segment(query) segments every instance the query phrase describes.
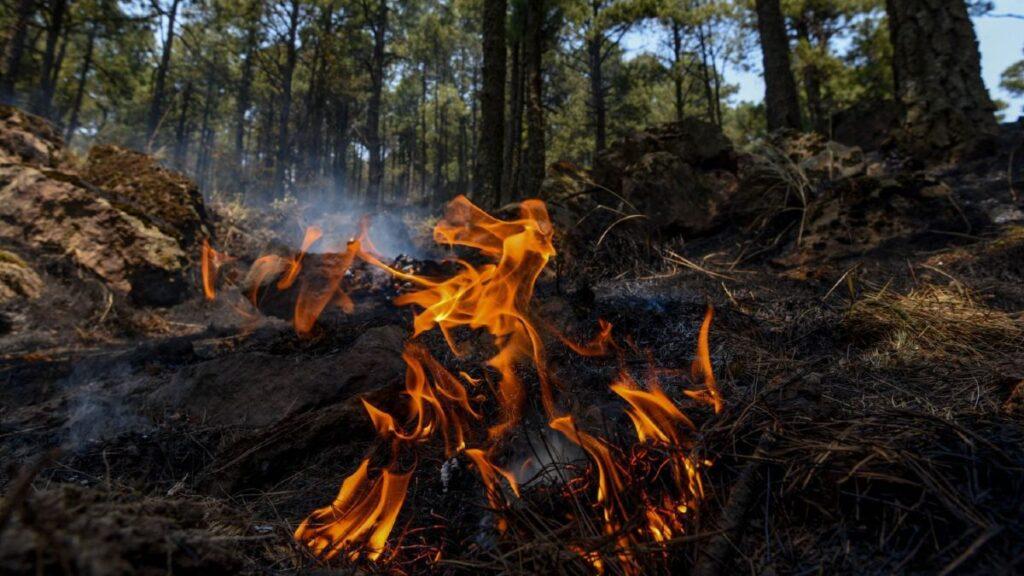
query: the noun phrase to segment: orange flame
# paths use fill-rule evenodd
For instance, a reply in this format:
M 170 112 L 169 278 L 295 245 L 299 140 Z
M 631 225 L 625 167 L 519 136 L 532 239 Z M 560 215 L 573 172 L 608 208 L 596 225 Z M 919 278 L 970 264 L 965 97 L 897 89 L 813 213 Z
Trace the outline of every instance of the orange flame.
M 344 481 L 338 495 L 331 505 L 314 511 L 296 530 L 294 538 L 308 546 L 314 554 L 325 559 L 333 558 L 342 551 L 348 551 L 347 558 L 354 561 L 363 556 L 370 560 L 376 560 L 381 554 L 403 504 L 412 472 L 398 473 L 387 469 L 383 470 L 379 478 L 370 481 L 368 472 L 369 460 L 365 459 L 355 473 Z
M 713 307 L 709 302 L 698 336 L 696 355 L 691 365 L 691 379 L 696 383 L 703 383 L 705 389 L 697 391 L 687 391 L 686 394 L 692 398 L 712 405 L 716 414 L 720 413 L 723 407 L 721 396 L 717 386 L 710 359 L 709 342 L 709 332 L 714 313 Z
M 216 280 L 220 267 L 225 263 L 231 260 L 230 256 L 219 252 L 213 249 L 209 244 L 209 240 L 204 238 L 201 250 L 201 263 L 202 285 L 205 299 L 211 301 L 215 299 L 216 295 Z
M 502 421 L 490 428 L 489 433 L 492 438 L 500 437 L 519 420 L 525 398 L 522 384 L 515 372 L 515 365 L 523 360 L 532 360 L 541 381 L 542 402 L 549 415 L 555 414 L 554 403 L 547 379 L 542 341 L 529 319 L 528 308 L 537 278 L 555 252 L 552 243 L 553 229 L 545 206 L 540 200 L 526 200 L 520 206 L 520 219 L 510 221 L 498 220 L 480 209 L 463 196 L 458 196 L 448 206 L 445 218 L 435 226 L 434 237 L 438 243 L 476 248 L 494 262 L 477 268 L 464 261 L 458 261 L 463 271 L 449 279 L 437 281 L 410 274 L 391 268 L 369 253 L 360 255 L 369 262 L 422 288 L 396 298 L 395 303 L 401 305 L 413 304 L 422 310 L 414 316 L 414 336 L 436 327 L 440 329 L 454 354 L 460 354 L 451 333 L 456 327 L 482 328 L 492 335 L 499 352 L 487 362 L 500 374 L 499 397 L 503 412 Z
M 299 252 L 291 261 L 287 271 L 278 282 L 277 287 L 280 290 L 284 290 L 290 287 L 294 282 L 301 270 L 302 261 L 306 253 L 315 242 L 320 239 L 323 233 L 319 227 L 311 226 L 306 229 L 303 241 Z

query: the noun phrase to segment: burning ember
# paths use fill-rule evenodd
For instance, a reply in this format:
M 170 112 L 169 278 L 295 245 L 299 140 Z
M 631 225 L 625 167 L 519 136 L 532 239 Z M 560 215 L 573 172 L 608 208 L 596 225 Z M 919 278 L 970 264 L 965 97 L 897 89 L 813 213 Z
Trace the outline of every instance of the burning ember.
M 510 432 L 521 424 L 528 398 L 523 369 L 538 381 L 541 403 L 549 427 L 582 450 L 590 462 L 589 474 L 566 483 L 564 497 L 575 500 L 594 498 L 594 512 L 605 544 L 600 547 L 568 547 L 598 572 L 640 573 L 634 550 L 646 543 L 665 543 L 683 534 L 704 495 L 701 468 L 711 463 L 693 458 L 695 424 L 682 412 L 681 400 L 707 405 L 717 413 L 723 408 L 710 361 L 709 332 L 714 310 L 708 308 L 700 329 L 689 379 L 695 387 L 673 400 L 660 383 L 652 361 L 647 376 L 639 381 L 626 369 L 625 350 L 612 337 L 612 324 L 601 320 L 597 337 L 581 345 L 551 330 L 571 351 L 586 357 L 617 355 L 620 365 L 619 376 L 608 389 L 625 402 L 625 412 L 634 426 L 636 441 L 627 451 L 581 427 L 556 395 L 557 382 L 547 368 L 543 337 L 529 310 L 536 281 L 555 252 L 552 241 L 554 231 L 544 203 L 535 199 L 522 202 L 517 220 L 498 220 L 460 196 L 451 202 L 433 234 L 437 244 L 475 249 L 487 262 L 477 265 L 459 259 L 459 272 L 449 278 L 427 278 L 383 263 L 369 242 L 365 219 L 358 236 L 328 262 L 326 277 L 315 283 L 301 281 L 293 319 L 297 333 L 308 334 L 322 311 L 332 303 L 350 312 L 353 304 L 343 288 L 344 275 L 358 258 L 412 287 L 394 300 L 395 304 L 414 307 L 413 336 L 402 355 L 406 365 L 403 409 L 393 414 L 363 400 L 364 408 L 381 441 L 344 482 L 332 504 L 314 511 L 296 530 L 294 537 L 324 561 L 340 556 L 350 560 L 381 561 L 425 444 L 437 441 L 447 459 L 463 456 L 478 473 L 501 534 L 515 527 L 511 511 L 522 492 L 514 474 L 496 462 Z M 490 335 L 495 351 L 478 374 L 452 373 L 415 339 L 437 328 L 455 357 L 465 357 L 456 336 L 457 329 L 483 330 Z M 323 234 L 317 227 L 308 229 L 299 252 L 289 259 L 264 256 L 256 261 L 249 273 L 261 279 L 278 273 L 277 289 L 286 289 L 298 280 L 306 253 Z M 207 298 L 213 299 L 216 274 L 228 257 L 204 245 L 202 259 L 203 287 Z M 487 414 L 496 414 L 496 421 L 486 424 Z M 256 304 L 255 288 L 248 297 Z

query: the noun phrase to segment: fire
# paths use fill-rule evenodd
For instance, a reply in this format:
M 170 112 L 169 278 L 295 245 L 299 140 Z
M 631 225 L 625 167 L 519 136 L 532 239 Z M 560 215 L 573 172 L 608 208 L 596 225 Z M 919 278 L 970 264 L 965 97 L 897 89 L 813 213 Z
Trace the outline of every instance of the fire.
M 357 258 L 413 286 L 394 300 L 396 305 L 413 307 L 413 337 L 401 353 L 407 369 L 400 403 L 382 409 L 365 398 L 361 401 L 380 442 L 343 483 L 333 503 L 310 514 L 295 531 L 294 538 L 321 559 L 379 560 L 405 501 L 415 466 L 399 466 L 403 455 L 413 454 L 416 463 L 425 444 L 442 447 L 446 459 L 465 457 L 479 476 L 489 505 L 498 515 L 497 529 L 504 534 L 515 525 L 506 516 L 510 498 L 522 496 L 515 476 L 495 462 L 506 434 L 523 419 L 527 396 L 520 369 L 531 367 L 539 383 L 541 403 L 549 426 L 582 449 L 591 464 L 596 487 L 593 503 L 600 516 L 600 544 L 567 546 L 599 574 L 612 567 L 625 574 L 642 573 L 635 551 L 644 542 L 664 543 L 685 532 L 687 517 L 704 497 L 701 466 L 693 456 L 695 424 L 683 411 L 683 402 L 707 404 L 718 414 L 724 405 L 711 366 L 709 336 L 714 311 L 709 305 L 699 331 L 689 378 L 694 387 L 673 398 L 659 381 L 653 361 L 642 384 L 629 373 L 624 355 L 637 346 L 619 347 L 612 335 L 612 324 L 600 319 L 598 333 L 591 341 L 578 345 L 550 327 L 544 327 L 578 355 L 587 357 L 618 356 L 620 373 L 607 389 L 625 402 L 624 409 L 634 427 L 636 441 L 629 450 L 620 449 L 613 441 L 582 429 L 572 415 L 560 411 L 552 390 L 543 339 L 531 316 L 530 306 L 536 283 L 554 253 L 552 224 L 545 206 L 540 200 L 524 200 L 517 219 L 498 220 L 460 196 L 453 200 L 432 233 L 437 244 L 474 249 L 485 261 L 457 259 L 458 272 L 448 278 L 429 278 L 397 269 L 381 261 L 368 237 L 368 219 L 361 220 L 359 234 L 338 253 L 321 254 L 315 271 L 303 271 L 308 251 L 324 234 L 318 227 L 308 228 L 299 251 L 291 257 L 265 256 L 255 260 L 249 275 L 257 280 L 249 298 L 255 306 L 264 280 L 276 276 L 278 291 L 299 283 L 293 323 L 298 334 L 308 334 L 325 308 L 332 304 L 350 312 L 353 304 L 341 284 Z M 455 356 L 463 358 L 458 329 L 482 330 L 491 336 L 494 348 L 482 376 L 450 371 L 415 339 L 436 327 Z M 204 294 L 212 300 L 217 271 L 226 258 L 204 243 L 202 261 Z M 580 477 L 566 485 L 575 498 L 593 484 Z M 483 432 L 480 425 L 491 406 L 497 410 L 499 419 Z M 441 559 L 440 549 L 428 557 Z
M 525 397 L 523 386 L 515 371 L 516 365 L 525 360 L 531 360 L 541 381 L 542 402 L 549 416 L 555 413 L 554 402 L 545 370 L 544 347 L 538 332 L 529 319 L 529 306 L 536 281 L 555 252 L 552 244 L 553 230 L 545 205 L 540 200 L 527 200 L 520 205 L 520 219 L 508 221 L 498 220 L 475 206 L 462 195 L 449 204 L 445 218 L 435 226 L 434 239 L 441 244 L 474 248 L 491 259 L 491 263 L 476 267 L 460 259 L 461 272 L 446 280 L 427 279 L 391 268 L 372 255 L 363 253 L 360 257 L 421 288 L 396 298 L 397 305 L 413 305 L 421 310 L 414 317 L 414 337 L 437 327 L 441 331 L 453 353 L 461 354 L 451 332 L 458 327 L 487 330 L 499 352 L 486 363 L 499 373 L 499 400 L 503 413 L 502 421 L 490 427 L 489 434 L 492 439 L 500 437 L 519 421 Z
M 688 396 L 712 405 L 716 414 L 721 412 L 723 405 L 720 393 L 717 386 L 710 359 L 709 342 L 709 332 L 714 313 L 713 308 L 709 303 L 699 332 L 696 355 L 691 366 L 691 378 L 695 383 L 701 382 L 705 385 L 705 390 L 687 391 Z
M 231 260 L 229 256 L 213 249 L 210 245 L 208 239 L 204 239 L 202 244 L 201 253 L 201 263 L 202 285 L 204 296 L 207 300 L 212 300 L 216 298 L 216 290 L 215 288 L 217 276 L 222 265 Z
M 379 478 L 371 480 L 369 474 L 369 458 L 362 461 L 357 471 L 345 480 L 335 500 L 328 506 L 314 511 L 296 530 L 294 539 L 307 545 L 314 554 L 325 559 L 331 559 L 344 550 L 348 559 L 354 561 L 364 557 L 370 560 L 376 560 L 384 550 L 385 544 L 403 504 L 412 470 L 401 474 L 389 469 L 383 470 Z

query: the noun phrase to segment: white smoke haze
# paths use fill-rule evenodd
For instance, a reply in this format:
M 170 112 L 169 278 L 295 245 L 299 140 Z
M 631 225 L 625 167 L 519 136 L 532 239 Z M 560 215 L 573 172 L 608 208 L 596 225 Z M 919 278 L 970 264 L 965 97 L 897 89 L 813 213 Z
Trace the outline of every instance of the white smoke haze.
M 101 369 L 97 366 L 78 367 L 60 385 L 66 390 L 68 420 L 65 424 L 66 435 L 62 447 L 69 452 L 78 452 L 93 444 L 111 440 L 123 434 L 148 432 L 154 427 L 151 421 L 142 415 L 129 402 L 141 384 L 137 375 L 133 375 L 127 364 L 120 363 Z

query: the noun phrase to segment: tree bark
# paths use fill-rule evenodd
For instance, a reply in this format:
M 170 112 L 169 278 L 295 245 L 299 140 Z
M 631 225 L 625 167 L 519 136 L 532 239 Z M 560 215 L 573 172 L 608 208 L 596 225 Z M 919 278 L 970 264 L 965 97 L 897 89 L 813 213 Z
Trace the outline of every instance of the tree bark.
M 524 57 L 527 70 L 527 144 L 523 192 L 525 197 L 538 197 L 543 181 L 546 167 L 545 132 L 545 125 L 543 103 L 543 78 L 544 26 L 545 4 L 544 0 L 527 0 L 527 32 Z
M 20 0 L 17 10 L 17 16 L 5 56 L 3 74 L 0 78 L 0 101 L 9 102 L 13 101 L 15 85 L 21 72 L 21 65 L 26 47 L 29 25 L 35 10 L 35 0 Z
M 167 33 L 163 45 L 161 57 L 156 73 L 147 122 L 147 144 L 151 143 L 161 122 L 166 88 L 166 81 L 170 66 L 175 34 L 175 23 L 179 6 L 181 0 L 172 0 L 171 8 L 168 14 L 168 24 Z
M 893 69 L 898 103 L 902 109 L 903 121 L 897 132 L 897 141 L 906 152 L 923 161 L 938 161 L 964 155 L 968 156 L 983 152 L 992 142 L 998 127 L 993 113 L 995 109 L 981 77 L 980 56 L 977 42 L 965 0 L 887 0 L 886 4 L 893 47 Z
M 758 27 L 762 50 L 766 91 L 765 100 L 768 130 L 774 130 L 786 128 L 799 130 L 801 126 L 798 96 L 790 62 L 790 48 L 784 20 L 780 5 L 780 0 L 756 0 Z
M 480 101 L 481 116 L 480 129 L 485 136 L 481 144 L 478 157 L 478 176 L 476 180 L 476 193 L 479 203 L 492 206 L 499 203 L 501 196 L 504 153 L 506 65 L 506 25 L 507 0 L 483 0 L 483 68 Z

